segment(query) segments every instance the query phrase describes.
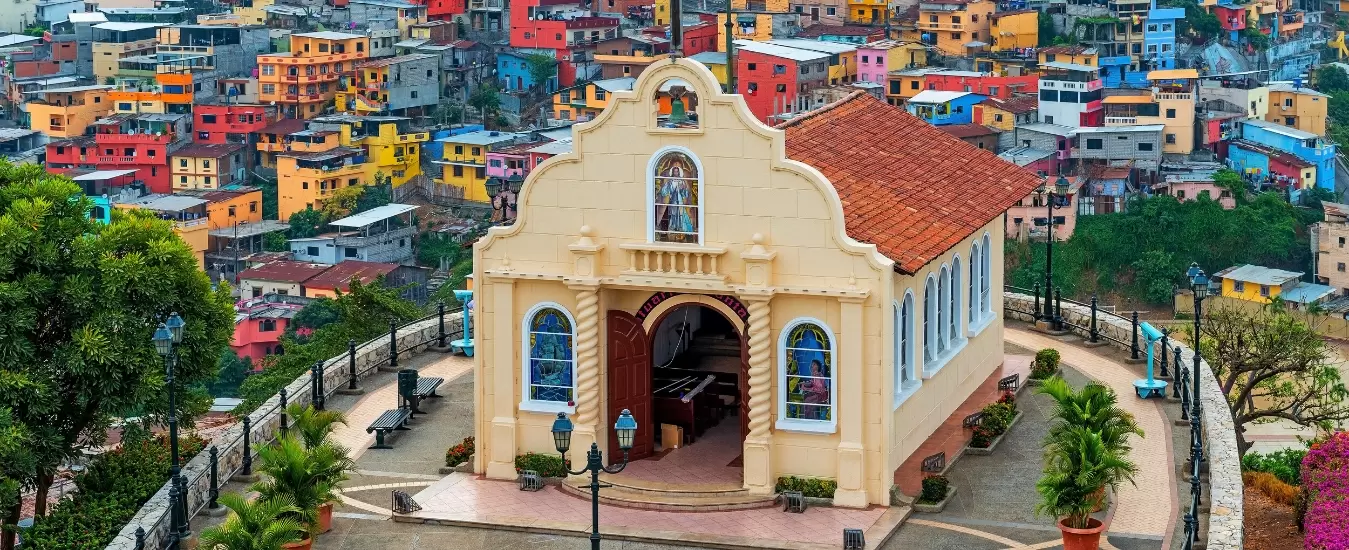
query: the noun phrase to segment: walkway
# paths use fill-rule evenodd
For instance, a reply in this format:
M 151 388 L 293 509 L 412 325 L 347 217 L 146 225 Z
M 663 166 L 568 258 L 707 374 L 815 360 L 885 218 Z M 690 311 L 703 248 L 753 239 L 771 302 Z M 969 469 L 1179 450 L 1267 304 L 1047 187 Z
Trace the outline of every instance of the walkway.
M 381 386 L 375 389 L 365 388 L 367 392 L 346 412 L 347 424 L 338 428 L 332 436 L 333 440 L 351 450 L 351 458 L 358 459 L 367 452 L 368 448 L 374 441 L 373 434 L 366 433 L 366 427 L 384 412 L 398 406 L 397 387 L 396 382 Z M 444 355 L 439 358 L 433 358 L 431 363 L 419 369 L 419 377 L 440 377 L 449 382 L 472 370 L 473 362 L 471 358 L 455 355 Z M 390 439 L 397 452 L 401 440 L 415 439 L 411 432 L 403 432 Z M 426 416 L 418 416 L 437 423 L 442 420 L 443 413 L 432 412 Z M 432 411 L 436 400 L 431 400 L 425 409 Z M 412 426 L 427 423 L 414 418 Z M 437 392 L 443 396 L 449 388 L 442 386 L 442 391 Z
M 1171 424 L 1161 406 L 1176 406 L 1163 399 L 1142 400 L 1135 396 L 1133 382 L 1140 377 L 1132 368 L 1086 348 L 1075 346 L 1042 334 L 1008 326 L 1005 331 L 1005 341 L 1033 350 L 1052 347 L 1060 351 L 1061 361 L 1094 380 L 1111 387 L 1118 394 L 1120 407 L 1132 414 L 1146 436 L 1133 439 L 1130 457 L 1140 468 L 1134 484 L 1122 486 L 1115 497 L 1116 509 L 1110 528 L 1110 532 L 1163 537 L 1172 532 L 1178 515 L 1175 492 L 1176 482 L 1173 455 L 1170 447 Z

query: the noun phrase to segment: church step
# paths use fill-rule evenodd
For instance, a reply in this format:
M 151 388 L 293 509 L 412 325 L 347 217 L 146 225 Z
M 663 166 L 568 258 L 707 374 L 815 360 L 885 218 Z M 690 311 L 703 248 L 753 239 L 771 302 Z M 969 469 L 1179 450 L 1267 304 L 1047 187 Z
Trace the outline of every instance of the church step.
M 602 504 L 618 507 L 649 510 L 690 512 L 699 511 L 719 511 L 763 508 L 775 506 L 774 495 L 751 495 L 743 490 L 716 494 L 689 492 L 637 490 L 626 487 L 614 486 L 601 489 L 599 499 Z M 579 497 L 590 498 L 590 489 L 569 481 L 562 484 L 562 490 Z
M 690 497 L 716 497 L 725 496 L 748 495 L 748 491 L 739 484 L 717 483 L 685 484 L 672 484 L 623 476 L 601 475 L 601 482 L 630 492 L 660 495 L 678 495 Z

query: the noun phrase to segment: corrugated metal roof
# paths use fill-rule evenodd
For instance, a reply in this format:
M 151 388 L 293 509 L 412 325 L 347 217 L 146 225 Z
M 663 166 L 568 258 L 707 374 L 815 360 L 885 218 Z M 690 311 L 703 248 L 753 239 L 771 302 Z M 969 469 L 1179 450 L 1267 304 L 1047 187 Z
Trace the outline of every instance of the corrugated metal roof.
M 1264 285 L 1281 285 L 1291 280 L 1295 280 L 1301 277 L 1304 273 L 1288 271 L 1260 266 L 1246 264 L 1228 268 L 1215 273 L 1213 277 Z
M 110 31 L 123 32 L 163 27 L 169 25 L 162 23 L 143 23 L 121 22 L 107 22 L 93 25 L 93 28 Z
M 419 206 L 413 205 L 392 203 L 383 206 L 377 207 L 361 213 L 330 222 L 330 225 L 341 227 L 362 227 L 395 216 L 417 209 Z
M 926 104 L 943 103 L 966 96 L 972 95 L 972 92 L 952 91 L 924 90 L 910 99 L 908 103 L 921 103 Z
M 70 178 L 74 181 L 98 181 L 111 179 L 136 173 L 138 170 L 105 170 L 101 171 L 97 171 Z
M 1303 304 L 1313 303 L 1334 293 L 1335 289 L 1329 286 L 1304 282 L 1301 282 L 1290 289 L 1282 291 L 1279 295 L 1283 300 Z

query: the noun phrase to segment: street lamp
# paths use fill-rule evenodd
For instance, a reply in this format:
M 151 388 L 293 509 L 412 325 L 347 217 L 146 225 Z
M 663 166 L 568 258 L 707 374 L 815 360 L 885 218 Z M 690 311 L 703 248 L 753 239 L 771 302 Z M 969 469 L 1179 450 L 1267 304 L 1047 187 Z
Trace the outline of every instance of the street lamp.
M 507 178 L 491 177 L 485 184 L 486 190 L 490 197 L 493 210 L 492 221 L 503 223 L 510 223 L 514 221 L 517 202 L 516 198 L 523 183 L 523 178 L 517 173 Z
M 1061 173 L 1057 179 L 1052 190 L 1046 185 L 1042 185 L 1039 190 L 1046 198 L 1046 207 L 1047 247 L 1045 281 L 1045 296 L 1042 316 L 1049 324 L 1051 330 L 1062 330 L 1062 319 L 1055 314 L 1052 287 L 1052 265 L 1054 234 L 1054 210 L 1066 207 L 1070 201 L 1065 200 L 1060 204 L 1059 199 L 1067 199 L 1070 193 L 1070 183 Z
M 1190 282 L 1194 304 L 1194 336 L 1192 344 L 1194 353 L 1192 369 L 1193 373 L 1190 423 L 1192 435 L 1192 458 L 1196 463 L 1203 460 L 1203 453 L 1200 435 L 1200 426 L 1199 417 L 1201 410 L 1199 389 L 1200 371 L 1200 351 L 1202 308 L 1202 303 L 1212 292 L 1211 281 L 1197 263 L 1192 263 L 1187 272 Z
M 569 475 L 583 475 L 588 472 L 592 475 L 589 487 L 592 495 L 592 532 L 590 538 L 592 550 L 600 550 L 599 517 L 599 489 L 610 485 L 600 485 L 599 476 L 601 472 L 616 474 L 622 471 L 628 462 L 628 453 L 633 445 L 633 441 L 638 425 L 628 409 L 623 409 L 614 425 L 620 449 L 624 452 L 622 462 L 613 469 L 604 466 L 602 454 L 599 450 L 597 442 L 593 442 L 587 454 L 587 465 L 579 471 L 568 471 Z M 559 413 L 551 429 L 557 451 L 563 455 L 564 465 L 570 445 L 573 425 L 564 413 Z
M 170 528 L 173 548 L 177 548 L 179 544 L 190 536 L 187 523 L 185 479 L 181 475 L 178 438 L 178 427 L 174 370 L 177 362 L 176 345 L 181 343 L 186 323 L 175 311 L 165 322 L 160 324 L 151 338 L 157 352 L 165 361 L 165 379 L 169 394 L 168 415 L 171 460 L 170 481 L 177 489 L 178 498 L 172 504 L 176 509 L 171 515 L 179 519 Z

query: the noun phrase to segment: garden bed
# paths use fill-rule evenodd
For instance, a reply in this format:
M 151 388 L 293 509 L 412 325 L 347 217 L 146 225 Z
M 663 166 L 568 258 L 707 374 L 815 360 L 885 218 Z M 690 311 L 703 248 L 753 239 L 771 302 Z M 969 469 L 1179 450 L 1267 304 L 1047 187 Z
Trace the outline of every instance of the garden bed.
M 1273 501 L 1258 491 L 1248 488 L 1244 493 L 1245 511 L 1243 526 L 1245 546 L 1246 550 L 1283 550 L 1303 548 L 1303 535 L 1296 529 L 1294 508 Z
M 953 485 L 948 487 L 946 495 L 940 502 L 934 503 L 924 503 L 916 499 L 912 506 L 913 510 L 917 512 L 930 513 L 939 513 L 943 511 L 945 507 L 953 498 L 958 489 Z
M 988 447 L 974 447 L 967 444 L 962 453 L 977 456 L 986 456 L 991 455 L 998 445 L 1017 423 L 1023 415 L 1019 410 L 1001 434 L 991 441 Z

